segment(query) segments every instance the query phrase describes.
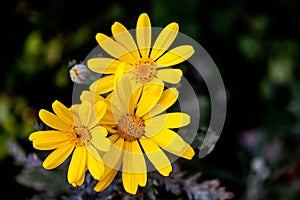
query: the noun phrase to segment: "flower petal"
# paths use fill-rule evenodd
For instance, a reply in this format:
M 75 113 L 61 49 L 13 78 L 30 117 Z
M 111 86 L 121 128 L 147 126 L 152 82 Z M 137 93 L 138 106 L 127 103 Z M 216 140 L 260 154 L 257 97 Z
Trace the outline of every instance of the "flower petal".
M 147 173 L 145 160 L 143 154 L 139 145 L 137 141 L 130 142 L 126 141 L 124 143 L 124 155 L 123 160 L 122 175 L 122 179 L 124 188 L 128 193 L 135 194 L 139 184 L 140 186 L 144 186 L 146 185 L 147 177 Z
M 190 116 L 187 114 L 179 112 L 175 112 L 171 113 L 168 113 L 156 116 L 146 120 L 144 122 L 146 126 L 151 126 L 152 124 L 155 126 L 159 125 L 157 124 L 161 124 L 166 128 L 177 128 L 185 126 L 189 124 L 190 122 Z
M 131 194 L 135 195 L 137 191 L 139 185 L 143 187 L 146 185 L 147 179 L 147 174 L 146 172 L 142 173 L 132 173 L 124 172 L 123 170 L 122 175 L 122 180 L 125 191 Z
M 89 101 L 92 105 L 98 102 L 98 101 L 102 101 L 105 100 L 103 97 L 96 93 L 92 91 L 89 91 L 85 90 L 87 91 L 82 91 L 81 96 L 80 94 L 80 99 L 82 102 L 85 101 Z
M 99 181 L 95 186 L 94 189 L 96 192 L 100 192 L 107 188 L 113 180 L 116 175 L 118 171 L 118 169 L 108 168 L 110 167 L 104 166 L 104 173 L 100 180 Z
M 57 99 L 52 105 L 52 107 L 56 115 L 63 121 L 70 125 L 74 125 L 73 115 L 71 111 L 65 106 L 60 102 Z
M 97 159 L 89 153 L 87 155 L 87 165 L 88 169 L 94 178 L 98 180 L 103 176 L 104 172 L 104 166 L 102 160 Z
M 132 64 L 136 63 L 137 60 L 131 53 L 118 43 L 109 37 L 101 33 L 99 33 L 96 35 L 96 39 L 99 45 L 109 54 L 115 58 L 122 61 Z
M 150 161 L 159 172 L 161 174 L 164 176 L 168 176 L 172 170 L 172 167 L 170 162 L 168 158 L 165 154 L 155 143 L 150 140 L 145 138 L 140 138 L 142 139 L 139 139 L 141 145 L 145 153 L 146 154 Z
M 155 135 L 160 133 L 165 127 L 163 123 L 149 123 L 148 121 L 148 125 L 145 126 L 144 130 L 145 131 L 144 134 L 146 137 L 151 137 Z
M 164 129 L 164 130 L 150 138 L 149 139 L 158 145 L 165 150 L 175 155 L 188 159 L 192 159 L 195 153 L 194 151 L 190 146 L 190 145 L 185 142 L 178 134 L 173 131 L 169 129 Z
M 139 117 L 141 117 L 151 110 L 156 103 L 157 103 L 160 98 L 164 88 L 164 85 L 160 83 L 157 83 L 151 82 L 144 85 L 143 86 L 143 90 L 137 106 L 136 115 Z M 150 97 L 152 98 L 149 98 Z
M 125 141 L 124 144 L 124 149 L 123 166 L 122 170 L 123 172 L 134 173 L 142 173 L 146 172 L 146 165 L 144 157 L 140 147 L 137 140 L 131 142 Z
M 128 76 L 123 76 L 118 82 L 114 91 L 113 90 L 112 98 L 111 103 L 112 101 L 111 109 L 112 107 L 112 113 L 115 120 L 115 121 L 119 121 L 124 115 L 129 113 L 129 104 L 130 98 L 134 90 L 135 84 L 134 86 L 131 80 L 130 80 Z
M 116 125 L 117 122 L 116 122 L 112 113 L 112 112 L 107 109 L 106 113 L 105 114 L 101 119 L 99 123 L 103 125 Z M 112 106 L 108 106 L 107 108 L 111 107 Z
M 116 22 L 112 25 L 112 32 L 114 37 L 117 42 L 123 46 L 136 58 L 140 58 L 139 52 L 135 42 L 133 38 L 129 32 L 126 28 L 126 27 L 121 24 L 122 23 Z
M 151 109 L 147 115 L 143 116 L 144 121 L 145 120 L 149 118 L 157 115 L 166 110 L 175 103 L 178 97 L 179 93 L 177 89 L 175 88 L 169 88 L 165 90 L 164 91 L 161 96 L 159 100 L 155 106 Z
M 119 66 L 122 62 L 118 60 L 111 58 L 104 58 L 100 57 L 102 58 L 92 58 L 87 61 L 87 65 L 90 70 L 96 72 L 96 73 L 105 74 L 111 74 L 115 73 L 115 72 Z
M 124 74 L 125 62 L 122 62 L 118 68 L 115 73 L 114 85 L 114 89 L 115 88 L 118 82 L 123 75 Z
M 47 139 L 51 140 L 57 138 L 64 138 L 68 139 L 70 137 L 68 137 L 66 132 L 53 130 L 46 130 L 44 131 L 37 131 L 30 134 L 29 139 L 31 141 L 33 141 L 43 139 L 47 140 Z
M 88 128 L 92 128 L 92 127 L 96 126 L 97 122 L 96 120 L 95 111 L 92 107 L 91 103 L 88 101 L 84 101 L 80 104 L 79 111 L 79 117 L 82 124 L 77 124 L 79 125 L 83 125 Z
M 81 177 L 80 174 L 78 174 L 80 177 L 77 177 L 77 181 L 75 183 L 71 183 L 73 187 L 77 187 L 82 185 L 85 179 L 85 173 L 83 173 L 82 172 Z
M 113 90 L 114 88 L 114 83 L 115 75 L 108 75 L 103 77 L 102 77 L 96 81 L 91 84 L 90 86 L 90 90 L 95 92 L 97 94 L 104 94 Z
M 95 116 L 95 120 L 97 120 L 96 122 L 97 124 L 97 121 L 100 121 L 104 115 L 107 109 L 107 105 L 105 101 L 104 100 L 100 100 L 102 101 L 95 102 L 94 106 Z M 91 128 L 95 126 L 90 126 L 92 127 L 88 127 Z
M 100 152 L 98 151 L 94 145 L 90 144 L 89 145 L 85 145 L 85 147 L 90 155 L 92 155 L 95 159 L 100 161 L 101 162 L 102 162 L 101 155 L 100 157 Z
M 165 67 L 175 65 L 180 63 L 188 59 L 194 54 L 194 50 L 192 46 L 188 45 L 183 45 L 172 49 L 163 55 L 156 61 L 157 67 Z
M 87 154 L 86 150 L 84 146 L 80 146 L 82 147 L 76 147 L 73 153 L 68 170 L 67 178 L 69 183 L 73 183 L 78 181 L 82 176 L 83 172 L 84 174 L 85 172 L 87 161 Z
M 74 144 L 70 142 L 71 143 L 66 143 L 65 145 L 61 146 L 55 150 L 50 154 L 48 156 L 44 161 L 43 163 L 43 167 L 46 169 L 51 169 L 55 168 L 61 164 L 69 157 L 72 152 L 74 148 Z
M 149 17 L 146 13 L 144 13 L 139 16 L 136 27 L 136 35 L 138 47 L 140 51 L 142 58 L 148 58 L 150 50 L 151 44 L 151 23 Z
M 124 139 L 119 137 L 117 134 L 114 134 L 108 138 L 110 139 L 112 144 L 109 151 L 108 151 L 103 155 L 102 160 L 104 164 L 105 165 L 111 168 L 118 169 L 120 168 L 121 164 L 122 164 Z
M 176 83 L 180 82 L 182 75 L 182 71 L 179 69 L 162 69 L 157 71 L 157 77 L 165 82 L 171 83 L 174 84 L 178 84 Z
M 40 150 L 50 150 L 55 149 L 63 145 L 69 141 L 70 140 L 69 136 L 65 133 L 64 132 L 52 131 L 39 131 L 31 134 L 32 135 L 31 139 L 34 138 L 35 138 L 33 141 L 33 147 Z M 43 133 L 44 132 L 46 133 Z
M 152 48 L 150 57 L 154 60 L 155 60 L 158 58 L 168 49 L 175 39 L 178 33 L 179 27 L 180 26 L 176 23 L 174 22 L 169 24 L 161 31 L 161 32 L 157 38 Z
M 92 138 L 91 142 L 96 149 L 103 151 L 108 151 L 110 147 L 111 143 L 105 136 L 106 134 L 107 136 L 107 131 L 104 127 L 98 126 L 93 129 L 92 130 L 91 135 L 92 133 Z
M 143 87 L 139 87 L 137 88 L 133 91 L 129 101 L 129 114 L 135 115 L 134 114 L 134 112 L 137 107 L 138 102 L 140 98 Z
M 42 108 L 39 112 L 39 116 L 44 123 L 48 126 L 50 127 L 58 130 L 67 131 L 71 128 L 71 124 L 68 124 L 60 119 L 59 117 L 48 111 L 43 109 Z

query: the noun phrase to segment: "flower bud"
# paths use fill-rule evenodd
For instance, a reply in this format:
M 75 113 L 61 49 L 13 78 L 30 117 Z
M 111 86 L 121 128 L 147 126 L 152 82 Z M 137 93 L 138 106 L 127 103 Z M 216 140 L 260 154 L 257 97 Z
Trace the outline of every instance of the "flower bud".
M 76 64 L 69 70 L 71 80 L 76 83 L 81 84 L 88 84 L 94 81 L 98 78 L 97 74 L 89 70 L 86 65 L 82 64 Z

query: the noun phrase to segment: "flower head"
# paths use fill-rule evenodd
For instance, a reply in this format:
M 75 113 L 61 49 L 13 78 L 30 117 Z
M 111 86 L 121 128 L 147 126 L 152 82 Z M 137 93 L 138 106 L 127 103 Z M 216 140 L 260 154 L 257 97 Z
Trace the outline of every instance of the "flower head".
M 72 156 L 68 170 L 68 182 L 74 186 L 80 186 L 84 181 L 86 169 L 90 172 L 95 179 L 100 179 L 104 172 L 104 168 L 103 163 L 98 151 L 108 151 L 111 143 L 106 137 L 108 131 L 103 127 L 98 125 L 97 120 L 103 116 L 107 107 L 104 101 L 99 101 L 94 105 L 97 109 L 97 113 L 94 112 L 92 104 L 88 101 L 84 101 L 79 105 L 74 105 L 69 109 L 57 100 L 52 105 L 55 114 L 43 109 L 39 111 L 39 116 L 46 125 L 54 129 L 54 130 L 37 131 L 32 133 L 29 137 L 29 140 L 33 142 L 33 147 L 40 150 L 53 150 L 43 162 L 43 167 L 46 169 L 52 169 L 57 167 L 63 163 L 71 154 Z
M 96 34 L 96 39 L 99 44 L 112 58 L 90 58 L 87 63 L 89 68 L 94 72 L 106 74 L 108 75 L 105 81 L 107 84 L 102 84 L 104 81 L 98 80 L 102 83 L 94 82 L 97 86 L 99 91 L 103 93 L 112 90 L 112 81 L 106 81 L 109 79 L 113 80 L 116 73 L 121 63 L 125 62 L 124 70 L 124 74 L 129 74 L 130 76 L 136 83 L 143 84 L 159 79 L 165 82 L 173 83 L 177 83 L 181 80 L 182 72 L 180 69 L 166 68 L 178 64 L 188 59 L 193 55 L 194 51 L 193 47 L 189 45 L 182 45 L 169 50 L 168 49 L 174 41 L 178 33 L 179 25 L 174 22 L 166 26 L 160 33 L 152 46 L 152 30 L 150 20 L 147 14 L 145 12 L 139 16 L 136 27 L 136 43 L 130 32 L 119 22 L 115 22 L 112 26 L 113 39 L 101 33 Z
M 73 82 L 80 84 L 89 84 L 94 81 L 98 78 L 97 74 L 89 70 L 86 65 L 82 64 L 75 64 L 69 71 L 70 77 Z
M 164 176 L 168 176 L 172 169 L 169 158 L 166 156 L 165 151 L 180 157 L 191 159 L 194 155 L 194 150 L 175 132 L 171 129 L 181 127 L 190 124 L 190 116 L 182 112 L 162 113 L 176 102 L 178 96 L 178 92 L 175 88 L 171 88 L 164 90 L 164 86 L 160 81 L 147 83 L 141 86 L 136 86 L 128 76 L 124 76 L 119 81 L 115 89 L 112 93 L 110 105 L 104 117 L 100 120 L 100 124 L 107 127 L 111 134 L 109 138 L 112 143 L 111 149 L 103 155 L 102 159 L 105 166 L 104 176 L 99 181 L 95 187 L 95 191 L 102 191 L 111 183 L 118 171 L 122 167 L 122 180 L 124 188 L 128 193 L 135 194 L 137 190 L 138 186 L 145 186 L 147 178 L 147 168 L 144 153 L 158 172 Z

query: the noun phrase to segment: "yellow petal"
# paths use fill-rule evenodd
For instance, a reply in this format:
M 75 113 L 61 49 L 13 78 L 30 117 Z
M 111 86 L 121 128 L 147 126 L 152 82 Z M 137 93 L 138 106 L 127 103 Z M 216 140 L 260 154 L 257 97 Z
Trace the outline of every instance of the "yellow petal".
M 188 146 L 186 150 L 181 156 L 182 157 L 190 160 L 191 159 L 192 159 L 195 154 L 194 149 L 190 146 Z
M 181 45 L 183 46 L 179 46 L 173 49 L 172 49 L 163 55 L 156 61 L 157 67 L 165 67 L 175 65 L 180 63 L 188 59 L 194 54 L 194 50 L 192 46 L 188 45 Z
M 192 158 L 194 155 L 195 154 L 193 149 L 190 146 L 190 145 L 185 142 L 178 134 L 173 131 L 169 129 L 164 129 L 164 130 L 150 138 L 149 139 L 158 145 L 165 150 L 175 155 L 188 159 L 192 159 Z
M 165 82 L 171 83 L 173 84 L 177 84 L 181 79 L 182 75 L 182 71 L 179 69 L 162 69 L 157 71 L 157 77 Z
M 91 130 L 92 138 L 91 142 L 96 149 L 103 151 L 108 151 L 110 147 L 111 143 L 105 136 L 106 134 L 107 136 L 107 131 L 104 127 L 98 126 Z
M 108 138 L 111 142 L 112 143 L 115 145 L 117 146 L 115 147 L 122 148 L 123 150 L 123 145 L 124 140 L 122 138 L 120 138 L 118 134 L 112 134 L 114 135 L 110 135 Z M 116 142 L 120 139 L 122 139 L 123 141 L 119 141 L 119 143 Z
M 110 150 L 105 153 L 102 158 L 103 164 L 111 168 L 118 169 L 119 169 L 121 164 L 122 164 L 124 139 L 119 137 L 117 134 L 114 134 L 108 138 L 110 139 L 112 144 L 111 145 Z
M 147 137 L 151 137 L 161 132 L 164 128 L 164 124 L 158 123 L 150 123 L 150 124 L 145 126 L 144 131 L 145 129 L 144 135 Z
M 69 183 L 73 183 L 78 181 L 82 176 L 83 172 L 84 174 L 85 172 L 87 161 L 87 154 L 86 150 L 84 146 L 80 146 L 82 147 L 76 147 L 73 153 L 68 170 L 67 178 Z
M 124 143 L 124 155 L 123 159 L 122 178 L 124 188 L 128 193 L 135 194 L 139 184 L 140 186 L 144 186 L 146 185 L 147 177 L 147 172 L 145 160 L 143 154 L 139 145 L 137 141 L 130 142 L 126 141 Z
M 169 88 L 165 90 L 164 91 L 161 96 L 158 102 L 157 103 L 150 111 L 147 115 L 143 116 L 144 121 L 145 120 L 149 118 L 157 115 L 166 110 L 175 103 L 178 97 L 179 93 L 177 89 L 175 88 Z
M 49 141 L 44 139 L 42 140 L 36 140 L 33 142 L 33 146 L 35 149 L 44 150 L 52 150 L 58 148 L 63 145 L 67 142 L 69 141 L 69 139 L 65 140 L 67 139 L 63 139 L 55 138 L 57 139 L 50 142 Z
M 107 130 L 108 132 L 113 133 L 117 133 L 116 126 L 104 125 L 103 125 Z
M 137 191 L 139 185 L 141 186 L 145 186 L 147 181 L 147 173 L 132 173 L 124 172 L 123 170 L 122 175 L 122 180 L 125 191 L 131 194 L 135 195 Z
M 142 173 L 146 172 L 146 165 L 144 157 L 140 147 L 137 140 L 131 142 L 125 141 L 124 144 L 124 149 L 123 166 L 122 170 L 123 172 L 136 173 Z
M 112 25 L 112 32 L 114 37 L 116 41 L 127 49 L 134 57 L 138 59 L 140 56 L 139 54 L 138 49 L 134 40 L 129 32 L 126 28 L 126 27 L 121 24 L 122 23 L 116 22 Z
M 78 177 L 77 181 L 75 183 L 71 183 L 73 187 L 77 187 L 82 185 L 85 179 L 85 173 L 82 173 L 80 177 Z
M 39 112 L 39 116 L 44 123 L 48 126 L 50 127 L 58 130 L 67 131 L 71 128 L 71 124 L 68 124 L 60 119 L 59 117 L 48 111 L 43 109 L 42 108 Z
M 96 39 L 99 45 L 109 54 L 115 58 L 122 61 L 132 64 L 136 63 L 137 60 L 136 59 L 131 53 L 118 43 L 109 37 L 101 33 L 99 33 L 96 35 Z
M 105 101 L 103 100 L 101 101 L 99 101 L 95 103 L 93 108 L 95 111 L 95 115 L 96 115 L 95 117 L 97 121 L 100 121 L 104 115 L 106 111 L 107 107 L 107 105 Z M 92 128 L 91 126 L 90 128 Z
M 135 115 L 134 114 L 134 112 L 137 107 L 138 102 L 140 98 L 140 97 L 143 87 L 139 87 L 135 89 L 132 93 L 131 98 L 130 96 L 129 107 L 129 114 Z
M 55 150 L 50 154 L 48 156 L 43 163 L 43 167 L 46 169 L 51 169 L 55 168 L 64 162 L 69 156 L 72 152 L 74 148 L 74 147 L 73 143 L 66 143 L 65 145 L 61 146 L 57 149 Z
M 168 113 L 156 116 L 146 120 L 144 122 L 146 126 L 159 126 L 159 124 L 162 124 L 163 127 L 168 128 L 177 128 L 185 126 L 189 124 L 190 122 L 190 116 L 187 114 L 179 112 L 175 112 L 171 113 Z
M 132 94 L 134 90 L 135 85 L 133 85 L 131 80 L 130 80 L 128 76 L 123 76 L 118 82 L 114 91 L 113 90 L 112 98 L 111 103 L 112 101 L 112 113 L 115 120 L 115 121 L 119 121 L 125 114 L 129 113 L 129 101 Z
M 92 58 L 87 61 L 87 65 L 90 70 L 96 72 L 96 73 L 107 74 L 111 74 L 115 73 L 115 72 L 119 66 L 122 62 L 118 60 L 110 58 Z
M 87 163 L 88 169 L 94 178 L 98 180 L 103 176 L 104 172 L 104 168 L 102 160 L 99 160 L 95 158 L 95 157 L 88 153 L 87 156 Z
M 101 96 L 92 91 L 89 91 L 85 90 L 87 91 L 82 91 L 81 96 L 80 94 L 80 99 L 82 102 L 85 101 L 89 101 L 92 105 L 95 104 L 100 101 L 104 101 L 105 99 Z
M 136 114 L 139 117 L 141 117 L 151 110 L 158 101 L 160 98 L 164 88 L 164 85 L 159 83 L 155 83 L 149 82 L 151 83 L 148 83 L 143 86 L 143 90 L 137 107 Z M 152 98 L 149 98 L 150 97 Z
M 114 84 L 114 88 L 115 88 L 119 80 L 123 75 L 124 74 L 125 62 L 122 62 L 116 71 L 115 75 Z
M 114 83 L 115 75 L 109 75 L 105 76 L 92 83 L 90 86 L 90 90 L 95 92 L 97 94 L 104 94 L 113 90 L 114 88 Z
M 74 116 L 76 126 L 78 124 L 81 124 L 81 121 L 79 119 L 79 109 L 81 104 L 72 104 L 71 108 L 70 109 L 72 112 Z
M 116 123 L 113 116 L 112 111 L 111 100 L 104 99 L 106 100 L 104 100 L 106 104 L 106 110 L 99 123 L 104 126 L 105 125 L 115 125 Z M 110 95 L 108 96 L 112 96 L 111 94 L 112 94 L 111 92 Z M 97 118 L 99 121 L 99 116 Z
M 90 155 L 92 155 L 95 159 L 100 161 L 101 163 L 102 161 L 100 153 L 93 144 L 88 144 L 90 145 L 85 145 L 85 147 Z
M 32 133 L 32 138 L 30 139 L 34 138 L 33 141 L 33 147 L 40 150 L 50 150 L 55 149 L 63 145 L 69 141 L 70 139 L 70 138 L 67 134 L 63 132 L 53 131 L 40 131 L 38 132 Z M 44 132 L 46 133 L 43 133 Z
M 103 125 L 116 125 L 117 123 L 115 120 L 113 115 L 112 112 L 110 112 L 106 111 L 105 115 L 102 117 L 99 123 Z
M 30 134 L 29 139 L 31 141 L 42 139 L 48 140 L 47 139 L 51 140 L 57 138 L 64 138 L 68 139 L 69 137 L 67 136 L 67 132 L 52 130 L 47 130 L 43 131 L 37 131 Z
M 178 33 L 179 27 L 177 23 L 173 22 L 173 23 L 168 24 L 162 31 L 157 38 L 152 48 L 150 57 L 154 60 L 155 60 L 158 58 L 168 49 L 175 39 Z
M 145 138 L 144 138 L 139 139 L 139 140 L 143 149 L 144 149 L 145 154 L 146 154 L 150 161 L 159 172 L 161 174 L 164 176 L 168 176 L 172 170 L 172 167 L 170 162 L 168 158 L 165 154 L 155 143 L 150 140 Z
M 118 169 L 108 168 L 110 167 L 104 166 L 104 173 L 100 180 L 99 181 L 95 186 L 94 189 L 96 192 L 100 192 L 107 188 L 113 180 L 116 175 L 118 171 Z
M 140 51 L 142 58 L 148 58 L 150 50 L 151 44 L 151 23 L 149 18 L 147 14 L 145 13 L 144 13 L 139 16 L 136 27 L 136 35 L 138 47 Z
M 79 117 L 82 124 L 82 125 L 83 125 L 88 128 L 92 128 L 92 127 L 96 126 L 97 122 L 95 114 L 95 110 L 94 109 L 89 101 L 83 101 L 80 106 L 79 109 Z M 77 124 L 80 125 L 81 125 L 81 124 Z
M 52 107 L 55 113 L 60 119 L 68 124 L 73 125 L 74 125 L 73 115 L 71 111 L 65 106 L 60 102 L 56 100 L 52 105 Z

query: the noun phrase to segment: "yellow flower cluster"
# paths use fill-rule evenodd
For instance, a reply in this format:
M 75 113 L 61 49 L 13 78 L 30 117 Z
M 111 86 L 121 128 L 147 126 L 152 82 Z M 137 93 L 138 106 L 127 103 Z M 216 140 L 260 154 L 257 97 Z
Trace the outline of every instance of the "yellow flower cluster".
M 81 103 L 75 104 L 68 108 L 58 101 L 53 102 L 52 106 L 54 113 L 42 109 L 39 113 L 41 120 L 53 130 L 36 131 L 29 136 L 29 140 L 33 142 L 33 147 L 40 150 L 53 150 L 43 162 L 43 166 L 46 170 L 58 167 L 71 156 L 67 176 L 68 182 L 74 186 L 83 185 L 87 171 L 98 181 L 94 188 L 95 192 L 100 192 L 109 186 L 119 171 L 122 171 L 122 180 L 124 188 L 128 193 L 136 194 L 138 187 L 146 185 L 148 168 L 146 160 L 150 161 L 157 171 L 164 176 L 168 176 L 172 170 L 172 166 L 166 152 L 191 160 L 195 151 L 177 133 L 172 130 L 188 125 L 191 117 L 186 113 L 178 112 L 166 113 L 165 111 L 177 101 L 179 93 L 175 87 L 165 89 L 165 82 L 175 84 L 181 82 L 182 70 L 167 67 L 178 64 L 190 58 L 195 51 L 191 45 L 182 45 L 169 50 L 178 33 L 178 24 L 173 22 L 168 25 L 161 31 L 156 40 L 152 42 L 152 32 L 150 20 L 147 14 L 143 13 L 139 16 L 136 27 L 135 39 L 123 25 L 117 22 L 112 25 L 113 39 L 101 33 L 96 34 L 96 39 L 100 46 L 112 57 L 108 58 L 101 57 L 88 59 L 87 65 L 90 70 L 105 75 L 92 83 L 87 91 L 83 91 L 80 97 Z M 73 76 L 78 74 L 72 71 Z

